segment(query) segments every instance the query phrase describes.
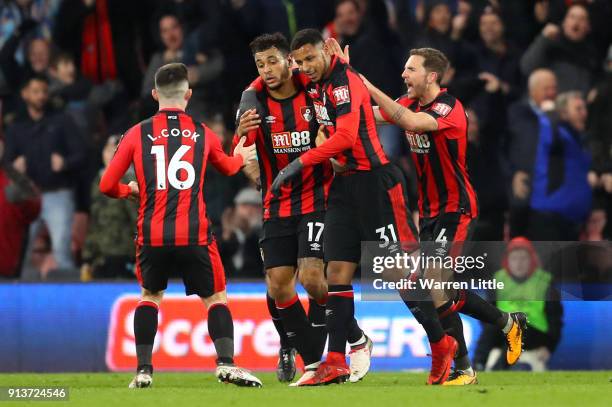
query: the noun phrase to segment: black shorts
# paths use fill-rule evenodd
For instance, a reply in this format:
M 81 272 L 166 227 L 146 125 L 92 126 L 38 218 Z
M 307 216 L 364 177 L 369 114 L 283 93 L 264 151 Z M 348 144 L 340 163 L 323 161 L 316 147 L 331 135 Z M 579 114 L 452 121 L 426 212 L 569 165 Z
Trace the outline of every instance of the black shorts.
M 349 175 L 340 175 L 335 177 L 331 186 L 328 201 L 328 208 L 325 219 L 324 254 L 325 261 L 342 261 L 359 263 L 361 258 L 361 245 L 363 241 L 378 242 L 378 246 L 392 251 L 396 249 L 412 252 L 418 247 L 417 232 L 412 219 L 409 207 L 405 177 L 399 168 L 392 163 L 370 171 L 356 172 Z
M 136 253 L 136 272 L 139 283 L 144 288 L 152 292 L 157 292 L 167 289 L 168 277 L 177 275 L 181 276 L 184 283 L 186 295 L 196 294 L 201 297 L 209 297 L 218 292 L 225 290 L 226 285 L 224 268 L 215 241 L 206 246 L 173 246 L 165 247 L 137 246 Z
M 433 218 L 420 218 L 420 231 L 419 236 L 422 243 L 423 253 L 429 256 L 435 256 L 444 257 L 448 256 L 455 257 L 464 254 L 468 248 L 466 244 L 471 238 L 476 221 L 476 219 L 467 214 L 456 212 L 451 213 L 443 213 Z
M 301 258 L 323 258 L 323 237 L 325 212 L 318 211 L 308 214 L 283 218 L 274 218 L 264 221 L 260 247 L 265 269 L 284 266 L 297 267 L 297 260 Z

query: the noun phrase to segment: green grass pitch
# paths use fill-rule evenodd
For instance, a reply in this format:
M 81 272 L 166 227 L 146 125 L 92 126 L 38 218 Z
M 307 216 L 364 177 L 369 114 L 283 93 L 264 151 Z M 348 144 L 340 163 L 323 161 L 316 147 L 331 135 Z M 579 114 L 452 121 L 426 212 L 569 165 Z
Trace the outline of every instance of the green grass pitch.
M 258 374 L 265 384 L 263 388 L 244 388 L 218 383 L 211 373 L 169 373 L 159 372 L 154 375 L 154 387 L 149 389 L 127 389 L 131 374 L 100 373 L 52 374 L 0 374 L 0 386 L 69 386 L 69 401 L 53 402 L 0 402 L 8 406 L 26 405 L 47 406 L 103 406 L 107 407 L 128 406 L 138 407 L 161 406 L 175 407 L 218 406 L 283 406 L 287 407 L 308 406 L 335 406 L 340 407 L 377 406 L 462 406 L 479 407 L 502 406 L 610 406 L 612 402 L 612 371 L 592 372 L 557 372 L 535 373 L 520 372 L 500 373 L 483 373 L 479 375 L 480 385 L 457 388 L 425 386 L 426 373 L 370 373 L 361 383 L 308 388 L 290 388 L 283 384 L 278 383 L 273 373 Z

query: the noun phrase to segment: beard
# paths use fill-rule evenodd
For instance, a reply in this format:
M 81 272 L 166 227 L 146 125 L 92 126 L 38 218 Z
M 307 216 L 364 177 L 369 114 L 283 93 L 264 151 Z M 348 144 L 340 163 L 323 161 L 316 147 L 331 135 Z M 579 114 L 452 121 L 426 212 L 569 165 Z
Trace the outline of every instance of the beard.
M 273 90 L 277 90 L 283 86 L 287 81 L 290 77 L 290 72 L 289 67 L 285 67 L 280 77 L 277 84 L 273 86 L 268 85 L 269 89 Z

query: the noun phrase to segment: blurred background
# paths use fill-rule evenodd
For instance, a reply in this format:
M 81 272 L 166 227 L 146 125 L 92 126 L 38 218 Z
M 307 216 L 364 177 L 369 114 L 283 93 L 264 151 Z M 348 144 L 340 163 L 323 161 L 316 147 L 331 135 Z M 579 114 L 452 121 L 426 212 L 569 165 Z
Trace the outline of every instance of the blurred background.
M 165 63 L 179 61 L 187 65 L 194 94 L 187 112 L 210 126 L 228 149 L 233 135 L 236 108 L 242 91 L 257 74 L 247 43 L 259 34 L 280 31 L 290 39 L 299 29 L 316 27 L 350 48 L 351 64 L 390 96 L 399 97 L 405 90 L 400 74 L 411 47 L 435 47 L 445 52 L 452 65 L 442 83 L 465 104 L 469 115 L 468 164 L 481 209 L 473 240 L 511 243 L 492 269 L 505 272 L 518 285 L 535 281 L 553 289 L 557 282 L 612 283 L 610 245 L 588 257 L 588 267 L 543 270 L 528 245 L 530 241 L 600 242 L 610 240 L 612 203 L 612 2 L 605 0 L 447 0 L 0 0 L 0 333 L 0 370 L 96 370 L 133 368 L 130 303 L 138 292 L 134 271 L 135 206 L 130 202 L 106 199 L 98 191 L 99 178 L 125 129 L 154 113 L 157 107 L 150 95 L 155 71 Z M 263 275 L 258 243 L 261 226 L 261 197 L 242 175 L 226 179 L 212 168 L 207 170 L 206 201 L 235 301 L 232 312 L 244 313 L 244 324 L 246 368 L 273 368 L 278 341 L 265 312 L 262 283 Z M 549 294 L 542 294 L 542 307 L 534 307 L 534 319 L 539 318 L 531 368 L 611 368 L 610 356 L 612 345 L 600 342 L 612 325 L 609 303 L 549 301 Z M 425 339 L 414 322 L 398 304 L 375 307 L 365 302 L 359 305 L 378 349 L 375 368 L 425 368 Z M 205 369 L 213 366 L 204 332 L 195 329 L 201 318 L 197 302 L 176 297 L 161 309 L 167 323 L 184 321 L 159 335 L 161 369 Z M 412 188 L 411 203 L 416 211 L 415 179 L 402 131 L 392 125 L 378 128 L 387 154 L 403 169 Z M 494 368 L 497 339 L 467 319 L 470 349 L 480 365 Z M 513 250 L 523 253 L 523 271 L 512 272 L 508 258 Z M 54 345 L 71 347 L 70 352 L 40 357 L 40 351 Z M 172 306 L 194 310 L 173 315 Z M 490 298 L 512 304 L 512 298 Z M 170 292 L 181 293 L 180 286 L 172 286 Z

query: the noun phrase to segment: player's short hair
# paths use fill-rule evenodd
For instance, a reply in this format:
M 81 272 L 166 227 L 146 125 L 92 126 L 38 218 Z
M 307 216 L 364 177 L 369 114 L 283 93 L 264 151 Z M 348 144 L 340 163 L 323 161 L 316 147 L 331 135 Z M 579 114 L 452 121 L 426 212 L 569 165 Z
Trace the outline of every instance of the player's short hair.
M 423 65 L 425 69 L 429 72 L 436 72 L 437 76 L 436 80 L 439 85 L 441 82 L 442 78 L 448 69 L 450 64 L 448 58 L 440 51 L 436 49 L 432 48 L 418 48 L 410 50 L 410 56 L 420 56 L 424 58 Z
M 164 65 L 158 69 L 155 75 L 155 87 L 157 91 L 163 98 L 172 99 L 181 98 L 189 87 L 187 69 L 186 65 L 179 63 L 170 63 L 165 65 Z
M 259 52 L 267 50 L 273 47 L 276 48 L 285 56 L 289 54 L 289 44 L 285 36 L 281 32 L 277 32 L 272 34 L 264 34 L 257 37 L 249 44 L 250 49 L 253 55 Z
M 324 42 L 322 35 L 318 30 L 310 28 L 298 31 L 293 38 L 291 44 L 291 50 L 293 51 L 298 49 L 306 45 L 316 45 L 320 44 Z

